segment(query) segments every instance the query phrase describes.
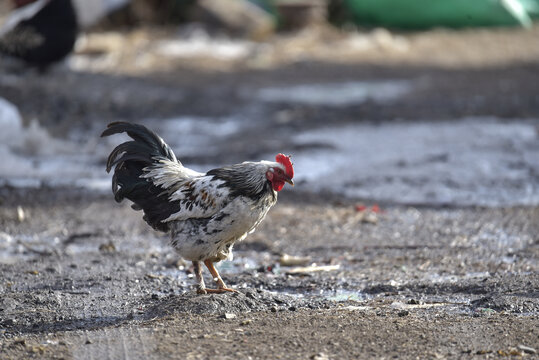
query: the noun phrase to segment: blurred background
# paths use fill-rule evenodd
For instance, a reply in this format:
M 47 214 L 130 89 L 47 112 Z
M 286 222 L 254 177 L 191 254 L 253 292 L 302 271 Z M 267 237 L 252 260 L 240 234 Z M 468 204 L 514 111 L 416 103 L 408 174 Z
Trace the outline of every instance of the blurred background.
M 341 358 L 450 358 L 536 354 L 539 275 L 539 0 L 0 0 L 0 352 L 8 358 L 171 358 L 198 358 L 202 348 L 213 358 L 290 357 L 318 359 Z M 200 171 L 248 160 L 273 159 L 278 152 L 293 155 L 295 188 L 286 187 L 258 231 L 234 248 L 235 260 L 218 265 L 226 283 L 255 296 L 196 297 L 193 291 L 193 269 L 173 252 L 164 234 L 154 232 L 128 204 L 113 202 L 110 174 L 105 173 L 106 156 L 125 138 L 99 136 L 112 120 L 142 123 L 160 134 L 186 166 Z M 300 308 L 321 309 L 321 304 L 352 304 L 355 312 L 311 312 Z M 266 309 L 269 321 L 241 321 Z M 224 340 L 203 336 L 221 328 Z M 315 317 L 325 324 L 312 333 Z M 169 309 L 183 312 L 171 319 Z M 223 312 L 239 315 L 231 321 Z M 317 351 L 340 356 L 317 356 Z M 141 315 L 152 320 L 141 325 Z
M 81 188 L 108 192 L 110 179 L 103 169 L 106 156 L 118 139 L 99 139 L 99 134 L 108 122 L 122 120 L 142 123 L 162 134 L 185 164 L 199 170 L 246 160 L 271 159 L 276 152 L 290 153 L 294 157 L 298 181 L 295 192 L 314 194 L 324 193 L 396 204 L 511 206 L 539 204 L 539 145 L 538 138 L 539 96 L 539 1 L 533 0 L 279 0 L 2 0 L 0 7 L 0 140 L 0 186 L 20 188 Z

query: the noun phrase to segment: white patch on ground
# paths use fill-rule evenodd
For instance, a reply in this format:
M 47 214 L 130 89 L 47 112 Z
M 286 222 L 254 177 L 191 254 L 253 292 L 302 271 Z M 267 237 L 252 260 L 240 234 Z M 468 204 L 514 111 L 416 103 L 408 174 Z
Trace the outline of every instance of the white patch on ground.
M 0 186 L 7 184 L 18 187 L 63 186 L 75 186 L 87 188 L 97 191 L 110 191 L 111 175 L 105 172 L 105 160 L 112 149 L 120 143 L 129 139 L 125 134 L 104 138 L 100 138 L 101 129 L 96 128 L 84 133 L 73 131 L 64 139 L 51 137 L 47 131 L 40 126 L 37 120 L 33 120 L 29 126 L 23 126 L 22 119 L 16 107 L 0 97 L 0 158 Z M 224 118 L 220 119 L 189 117 L 180 117 L 163 120 L 147 120 L 141 122 L 161 135 L 179 157 L 186 156 L 196 156 L 217 154 L 221 149 L 217 141 L 224 136 L 231 135 L 241 128 L 241 118 Z M 203 171 L 208 170 L 206 166 L 202 167 L 190 164 L 185 164 L 195 170 Z
M 404 80 L 393 80 L 389 81 L 363 82 L 352 82 L 328 84 L 319 84 L 303 85 L 284 87 L 272 87 L 259 89 L 256 95 L 260 100 L 268 102 L 300 103 L 310 105 L 316 105 L 339 106 L 357 104 L 370 100 L 380 103 L 389 102 L 407 94 L 412 90 L 412 82 Z
M 163 40 L 158 42 L 155 47 L 155 52 L 161 55 L 174 58 L 199 58 L 197 57 L 212 58 L 222 60 L 234 60 L 246 58 L 252 51 L 255 45 L 251 42 L 236 40 L 232 40 L 225 37 L 218 38 L 210 36 L 207 32 L 202 29 L 194 29 L 189 35 L 170 40 Z
M 42 128 L 37 120 L 32 120 L 29 126 L 23 126 L 22 119 L 18 111 L 14 105 L 0 98 L 0 125 L 3 130 L 0 139 L 0 156 L 2 160 L 0 164 L 0 185 L 8 184 L 19 187 L 38 187 L 44 184 L 52 186 L 70 185 L 87 186 L 94 188 L 102 188 L 107 178 L 102 167 L 97 164 L 99 156 L 104 156 L 103 146 L 99 146 L 96 139 L 91 139 L 84 142 L 73 141 L 51 137 L 46 129 Z M 99 134 L 94 134 L 97 139 Z
M 88 162 L 92 149 L 64 140 L 52 138 L 45 129 L 40 126 L 37 120 L 32 120 L 29 126 L 23 127 L 22 118 L 14 105 L 0 98 L 0 124 L 2 131 L 0 146 L 0 155 L 2 159 L 0 163 L 0 184 L 9 184 L 24 187 L 32 186 L 39 187 L 44 181 L 52 185 L 75 182 L 85 177 L 93 178 L 93 169 Z
M 318 129 L 298 135 L 295 140 L 297 144 L 324 143 L 330 145 L 330 149 L 294 153 L 295 179 L 304 180 L 311 189 L 324 189 L 355 197 L 401 203 L 445 204 L 499 206 L 504 205 L 539 205 L 539 145 L 537 128 L 534 123 L 523 121 L 501 122 L 491 118 L 479 119 L 469 119 L 453 122 L 419 123 L 390 123 L 379 125 L 356 125 L 339 128 Z
M 404 204 L 445 204 L 498 206 L 539 204 L 539 147 L 537 122 L 518 120 L 502 122 L 494 118 L 476 118 L 443 122 L 387 123 L 379 125 L 360 124 L 341 127 L 328 127 L 298 134 L 293 140 L 297 145 L 320 144 L 329 145 L 315 150 L 310 146 L 293 154 L 297 184 L 312 191 L 327 190 L 353 197 Z M 15 106 L 0 98 L 0 157 L 0 186 L 7 184 L 20 187 L 59 186 L 81 186 L 97 191 L 110 191 L 110 174 L 105 173 L 104 162 L 113 147 L 128 139 L 126 135 L 99 138 L 101 128 L 81 133 L 74 130 L 64 140 L 53 137 L 34 120 L 27 126 L 23 126 L 21 117 Z M 226 148 L 226 138 L 242 130 L 249 123 L 240 117 L 214 118 L 192 117 L 181 117 L 162 120 L 147 120 L 141 122 L 163 136 L 180 159 L 190 157 L 213 156 Z M 187 166 L 197 171 L 206 171 L 211 165 L 201 166 L 188 162 Z

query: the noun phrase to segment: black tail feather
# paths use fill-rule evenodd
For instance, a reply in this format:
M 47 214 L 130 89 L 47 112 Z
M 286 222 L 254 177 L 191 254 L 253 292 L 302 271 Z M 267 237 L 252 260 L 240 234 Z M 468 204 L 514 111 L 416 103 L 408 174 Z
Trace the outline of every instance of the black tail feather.
M 151 150 L 154 150 L 145 144 L 141 144 L 135 141 L 129 141 L 119 145 L 113 150 L 109 156 L 107 163 L 107 172 L 109 172 L 114 166 L 118 164 L 130 160 L 143 162 L 141 163 L 151 164 L 153 161 L 152 157 L 161 157 L 161 155 L 157 155 Z
M 108 173 L 114 166 L 114 172 L 112 180 L 112 191 L 117 202 L 121 202 L 125 197 L 134 203 L 132 207 L 137 210 L 144 210 L 144 220 L 156 230 L 168 231 L 168 224 L 161 222 L 176 211 L 176 204 L 169 201 L 162 189 L 157 187 L 149 180 L 141 177 L 143 169 L 165 158 L 174 162 L 178 162 L 171 148 L 154 132 L 141 125 L 124 122 L 114 122 L 109 124 L 106 130 L 102 133 L 102 137 L 125 132 L 134 140 L 125 142 L 117 146 L 108 157 L 106 168 Z
M 177 161 L 176 157 L 170 147 L 165 143 L 163 139 L 154 132 L 142 125 L 123 122 L 113 122 L 108 125 L 106 130 L 101 135 L 101 137 L 109 136 L 115 134 L 125 132 L 134 140 L 134 144 L 142 145 L 143 144 L 148 146 L 150 153 L 154 156 L 161 156 L 173 161 Z M 127 144 L 125 143 L 119 146 Z

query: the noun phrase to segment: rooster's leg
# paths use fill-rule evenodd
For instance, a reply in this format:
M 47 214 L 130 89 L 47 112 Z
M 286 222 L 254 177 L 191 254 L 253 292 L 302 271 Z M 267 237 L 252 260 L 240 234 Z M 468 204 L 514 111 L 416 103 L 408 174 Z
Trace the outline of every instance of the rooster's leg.
M 205 260 L 204 263 L 210 272 L 214 280 L 216 281 L 218 289 L 206 289 L 206 291 L 215 293 L 232 292 L 236 292 L 238 291 L 227 287 L 220 276 L 217 270 L 214 266 L 212 261 L 210 260 Z
M 197 289 L 197 293 L 201 294 L 205 294 L 207 293 L 207 289 L 206 289 L 204 280 L 202 274 L 202 268 L 199 261 L 193 261 L 194 270 L 197 282 L 198 287 Z

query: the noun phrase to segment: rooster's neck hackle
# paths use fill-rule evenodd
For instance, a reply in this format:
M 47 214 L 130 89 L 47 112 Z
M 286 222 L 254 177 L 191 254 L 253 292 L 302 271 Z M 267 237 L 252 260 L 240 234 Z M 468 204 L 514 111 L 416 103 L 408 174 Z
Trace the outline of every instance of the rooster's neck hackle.
M 231 196 L 245 196 L 254 200 L 258 200 L 267 195 L 271 195 L 272 197 L 276 197 L 276 193 L 272 188 L 270 183 L 266 178 L 266 171 L 273 165 L 279 165 L 276 163 L 263 161 L 261 162 L 245 162 L 208 171 L 206 175 L 212 175 L 214 179 L 223 181 L 221 187 L 228 187 L 231 191 Z

